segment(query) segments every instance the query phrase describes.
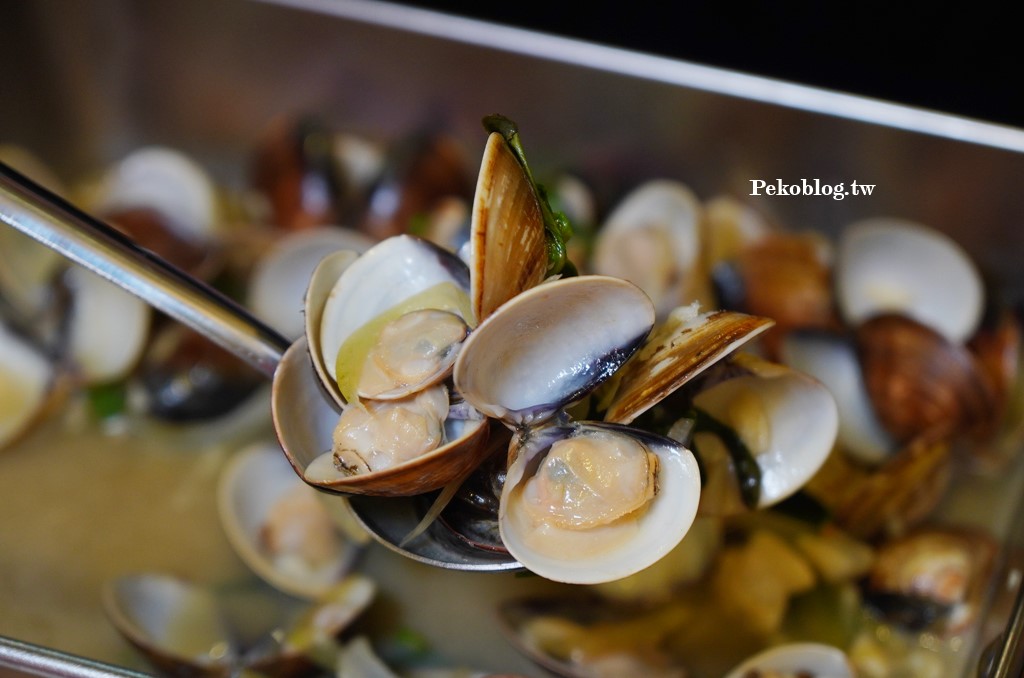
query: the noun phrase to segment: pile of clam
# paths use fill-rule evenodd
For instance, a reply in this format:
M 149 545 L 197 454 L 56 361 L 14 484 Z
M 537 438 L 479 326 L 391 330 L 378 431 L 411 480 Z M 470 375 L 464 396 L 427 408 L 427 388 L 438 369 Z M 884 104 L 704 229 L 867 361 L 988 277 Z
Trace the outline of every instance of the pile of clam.
M 552 270 L 549 251 L 564 252 L 555 215 L 529 172 L 514 127 L 496 125 L 489 135 L 470 212 L 466 245 L 457 252 L 411 234 L 390 236 L 360 255 L 345 250 L 326 257 L 313 273 L 306 296 L 306 345 L 320 387 L 312 396 L 297 380 L 277 379 L 273 401 L 279 431 L 326 392 L 338 411 L 301 441 L 281 434 L 285 451 L 306 482 L 334 492 L 404 497 L 458 486 L 480 468 L 500 469 L 496 520 L 500 539 L 487 547 L 506 550 L 525 567 L 547 578 L 576 584 L 620 579 L 647 567 L 672 550 L 688 530 L 702 501 L 701 470 L 687 444 L 693 434 L 718 442 L 718 458 L 706 470 L 721 496 L 708 503 L 707 511 L 726 512 L 766 507 L 787 498 L 811 478 L 832 448 L 838 418 L 832 396 L 814 380 L 781 365 L 750 356 L 732 359 L 737 349 L 773 325 L 767 318 L 729 311 L 702 312 L 694 302 L 669 309 L 623 277 Z M 687 430 L 676 434 L 629 425 L 654 407 L 668 407 Z M 512 434 L 499 464 L 483 464 L 493 452 L 498 421 Z
M 314 489 L 347 495 L 429 498 L 423 513 L 469 547 L 505 553 L 546 579 L 588 586 L 598 623 L 579 621 L 556 601 L 517 601 L 502 612 L 512 634 L 542 664 L 559 673 L 679 675 L 711 631 L 682 642 L 678 635 L 696 624 L 735 631 L 713 672 L 817 671 L 820 675 L 852 675 L 847 656 L 868 676 L 850 629 L 739 664 L 768 645 L 801 638 L 787 627 L 812 605 L 829 618 L 853 619 L 868 602 L 886 619 L 957 634 L 973 620 L 993 557 L 988 535 L 920 527 L 942 498 L 963 440 L 988 464 L 1003 461 L 1024 429 L 1020 318 L 997 307 L 971 259 L 948 236 L 898 219 L 870 219 L 847 226 L 838 241 L 773 227 L 761 214 L 729 197 L 703 201 L 678 181 L 653 180 L 633 190 L 603 219 L 581 181 L 562 176 L 549 196 L 533 179 L 513 124 L 494 116 L 474 188 L 455 144 L 442 135 L 416 135 L 391 149 L 304 122 L 276 124 L 258 146 L 248 189 L 232 194 L 181 153 L 157 147 L 138 150 L 73 192 L 61 186 L 33 159 L 5 148 L 0 159 L 77 202 L 176 265 L 232 294 L 294 342 L 273 385 L 272 409 L 282 448 L 241 451 L 225 471 L 219 499 L 226 533 L 244 560 L 274 587 L 310 600 L 330 593 L 358 550 L 325 523 Z M 22 434 L 69 381 L 93 394 L 115 385 L 135 410 L 176 422 L 226 414 L 252 394 L 260 378 L 204 339 L 156 316 L 141 302 L 8 229 L 0 229 L 0 447 Z M 178 582 L 138 579 L 113 584 L 107 598 L 114 603 L 180 589 Z M 132 611 L 112 612 L 134 643 L 146 645 Z M 812 508 L 797 521 L 772 508 L 779 505 Z M 244 649 L 232 648 L 231 666 L 254 667 Z M 579 235 L 569 241 L 566 220 L 552 202 L 574 217 Z
M 673 675 L 686 670 L 720 675 L 741 656 L 767 645 L 813 637 L 845 650 L 859 675 L 942 675 L 946 661 L 941 648 L 957 647 L 983 608 L 996 551 L 994 538 L 980 529 L 927 525 L 946 491 L 957 464 L 968 471 L 1006 463 L 1022 439 L 1021 319 L 987 294 L 974 262 L 952 239 L 926 226 L 899 219 L 868 219 L 847 226 L 834 244 L 819 234 L 784 231 L 738 200 L 720 197 L 703 203 L 681 183 L 656 179 L 630 192 L 605 220 L 577 264 L 578 270 L 630 279 L 647 293 L 665 327 L 678 319 L 678 305 L 696 300 L 775 321 L 746 352 L 736 352 L 680 391 L 652 408 L 639 422 L 688 442 L 703 464 L 700 511 L 690 534 L 663 560 L 636 575 L 598 587 L 585 599 L 517 601 L 502 611 L 511 635 L 537 662 L 565 675 L 600 675 L 631 671 L 639 675 Z M 794 457 L 780 460 L 776 472 L 801 476 L 780 499 L 799 489 L 784 511 L 743 511 L 768 505 L 743 495 L 741 458 L 724 450 L 736 437 L 756 452 L 758 430 L 765 436 L 789 436 L 784 448 L 794 452 L 802 443 L 825 452 L 805 476 Z M 697 622 L 730 628 L 730 638 L 723 646 L 692 630 Z M 763 496 L 772 494 L 770 455 L 755 454 Z M 817 669 L 809 657 L 803 668 L 811 675 L 851 675 L 852 668 Z M 883 634 L 904 643 L 899 653 L 878 640 Z M 817 389 L 826 389 L 836 406 L 821 406 Z M 645 361 L 642 350 L 624 369 Z M 753 659 L 742 667 L 758 676 Z M 731 465 L 723 475 L 718 462 Z

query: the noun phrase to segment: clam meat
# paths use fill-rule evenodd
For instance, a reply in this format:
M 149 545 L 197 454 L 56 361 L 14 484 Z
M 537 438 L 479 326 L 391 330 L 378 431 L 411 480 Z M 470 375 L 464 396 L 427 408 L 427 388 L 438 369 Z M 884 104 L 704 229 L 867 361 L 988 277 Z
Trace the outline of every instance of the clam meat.
M 593 583 L 621 578 L 648 566 L 672 549 L 685 534 L 695 514 L 700 489 L 699 475 L 693 455 L 683 446 L 667 438 L 619 425 L 570 420 L 563 410 L 612 375 L 637 350 L 655 322 L 653 305 L 640 289 L 624 280 L 601 276 L 583 276 L 546 283 L 521 294 L 501 307 L 470 335 L 455 365 L 455 387 L 475 408 L 506 423 L 514 432 L 509 451 L 509 466 L 499 502 L 500 537 L 509 552 L 527 568 L 547 578 L 574 583 Z

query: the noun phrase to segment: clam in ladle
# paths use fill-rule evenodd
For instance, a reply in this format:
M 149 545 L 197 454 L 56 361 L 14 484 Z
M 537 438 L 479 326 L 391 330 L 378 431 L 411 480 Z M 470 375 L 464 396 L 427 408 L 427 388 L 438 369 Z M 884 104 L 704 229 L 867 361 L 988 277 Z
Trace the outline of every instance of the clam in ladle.
M 286 416 L 280 407 L 275 408 L 275 429 L 283 447 L 295 455 L 311 458 L 318 456 L 325 429 L 328 440 L 339 413 L 320 391 L 321 387 L 308 358 L 304 338 L 294 344 L 218 292 L 140 247 L 112 228 L 0 163 L 0 220 L 141 298 L 157 309 L 197 331 L 245 361 L 274 382 L 274 388 L 294 394 Z M 404 538 L 417 526 L 430 500 L 422 497 L 389 497 L 351 496 L 349 502 L 360 522 L 380 543 L 399 554 L 432 566 L 465 571 L 501 571 L 521 569 L 521 565 L 506 553 L 475 548 L 436 525 L 403 545 Z

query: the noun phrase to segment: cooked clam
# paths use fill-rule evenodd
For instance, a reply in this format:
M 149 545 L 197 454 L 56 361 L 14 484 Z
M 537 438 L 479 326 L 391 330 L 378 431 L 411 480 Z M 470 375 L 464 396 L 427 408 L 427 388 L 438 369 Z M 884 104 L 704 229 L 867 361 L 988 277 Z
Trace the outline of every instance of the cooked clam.
M 187 155 L 172 148 L 151 145 L 134 151 L 106 171 L 87 200 L 87 208 L 102 216 L 137 208 L 156 210 L 179 237 L 194 243 L 205 243 L 209 241 L 219 221 L 219 207 L 214 183 L 205 170 Z
M 670 551 L 685 534 L 695 514 L 699 492 L 699 473 L 691 452 L 669 439 L 621 426 L 591 422 L 571 422 L 562 409 L 581 398 L 616 371 L 640 345 L 654 323 L 654 308 L 640 289 L 621 279 L 586 275 L 545 284 L 516 296 L 476 329 L 464 346 L 455 367 L 455 386 L 474 407 L 514 429 L 499 513 L 500 536 L 508 551 L 526 567 L 547 578 L 576 583 L 593 583 L 621 578 L 642 569 Z
M 142 300 L 113 283 L 80 266 L 72 266 L 65 272 L 65 280 L 73 296 L 68 328 L 68 349 L 70 357 L 85 383 L 92 384 L 114 381 L 127 375 L 135 366 L 141 357 L 148 338 L 153 315 L 152 309 Z
M 305 599 L 318 599 L 335 585 L 352 565 L 360 550 L 359 544 L 337 526 L 325 502 L 330 501 L 344 503 L 345 499 L 322 496 L 296 476 L 276 444 L 256 444 L 237 453 L 221 475 L 218 488 L 218 509 L 224 531 L 236 552 L 257 575 L 280 590 Z
M 946 235 L 920 224 L 893 218 L 876 218 L 853 223 L 844 230 L 838 246 L 835 275 L 836 303 L 847 324 L 855 326 L 875 315 L 889 313 L 906 315 L 932 328 L 954 343 L 962 342 L 972 335 L 981 320 L 984 307 L 984 292 L 981 277 L 971 259 L 961 247 Z
M 344 250 L 360 255 L 373 245 L 373 241 L 359 231 L 335 226 L 321 226 L 287 234 L 275 241 L 254 266 L 247 288 L 246 300 L 255 315 L 290 339 L 297 339 L 304 331 L 303 302 L 309 282 L 316 267 L 327 255 Z
M 253 591 L 244 601 L 236 601 L 200 585 L 168 575 L 154 574 L 122 575 L 106 583 L 103 590 L 104 611 L 118 631 L 161 671 L 169 675 L 188 675 L 223 677 L 250 670 L 268 676 L 292 676 L 311 672 L 316 666 L 313 656 L 317 649 L 332 642 L 372 601 L 376 588 L 371 579 L 353 575 L 336 584 L 315 602 L 297 610 Z
M 906 316 L 882 313 L 862 323 L 856 328 L 856 339 L 866 387 L 880 421 L 898 442 L 903 443 L 925 432 L 936 432 L 946 436 L 993 427 L 997 412 L 996 395 L 988 374 L 983 371 L 976 359 L 963 345 L 952 342 L 935 330 Z
M 592 264 L 595 273 L 623 278 L 637 284 L 653 300 L 658 317 L 663 318 L 676 307 L 706 295 L 707 277 L 702 265 L 701 206 L 695 194 L 685 185 L 669 180 L 655 180 L 642 185 L 629 194 L 608 217 L 598 233 Z
M 703 455 L 711 444 L 727 444 L 720 433 L 702 430 L 700 417 L 709 416 L 732 433 L 724 435 L 726 439 L 738 438 L 756 463 L 759 479 L 755 498 L 744 493 L 744 502 L 762 508 L 778 503 L 800 489 L 816 473 L 832 450 L 838 427 L 838 413 L 835 401 L 821 382 L 788 367 L 766 361 L 749 354 L 740 354 L 733 357 L 727 369 L 735 374 L 699 391 L 693 398 L 693 404 L 699 413 L 694 445 L 705 461 L 709 487 L 712 483 L 712 466 Z M 729 500 L 724 496 L 714 496 L 706 486 L 701 506 L 703 512 L 731 512 Z M 723 457 L 730 460 L 735 451 Z
M 817 379 L 827 387 L 837 402 L 839 416 L 837 439 L 842 449 L 856 459 L 867 464 L 877 465 L 895 453 L 897 444 L 881 424 L 867 391 L 862 370 L 853 342 L 844 336 L 818 332 L 799 332 L 788 334 L 782 342 L 781 357 L 784 363 Z
M 996 543 L 990 535 L 975 530 L 942 528 L 923 528 L 879 546 L 877 557 L 865 583 L 865 597 L 868 604 L 885 619 L 911 630 L 931 629 L 945 635 L 952 635 L 965 631 L 980 612 L 997 548 Z
M 469 271 L 457 257 L 435 245 L 411 236 L 395 236 L 378 244 L 358 257 L 344 251 L 324 259 L 314 272 L 306 298 L 306 326 L 313 362 L 326 386 L 341 406 L 356 400 L 359 380 L 367 355 L 373 350 L 384 327 L 407 313 L 424 309 L 450 311 L 470 323 L 473 317 L 468 305 Z M 339 372 L 339 363 L 345 367 Z

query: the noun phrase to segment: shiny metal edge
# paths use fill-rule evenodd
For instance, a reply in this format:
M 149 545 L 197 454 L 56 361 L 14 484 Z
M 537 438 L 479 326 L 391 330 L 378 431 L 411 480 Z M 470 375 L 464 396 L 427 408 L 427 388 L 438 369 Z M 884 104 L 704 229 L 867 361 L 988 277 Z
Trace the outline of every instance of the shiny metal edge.
M 857 95 L 803 85 L 786 81 L 664 57 L 423 9 L 372 0 L 254 0 L 259 2 L 328 15 L 534 57 L 760 102 L 1017 152 L 1024 152 L 1024 130 L 1013 127 Z
M 76 678 L 103 678 L 107 677 L 126 678 L 146 678 L 151 675 L 57 651 L 41 646 L 0 636 L 0 668 L 6 668 L 30 675 Z

